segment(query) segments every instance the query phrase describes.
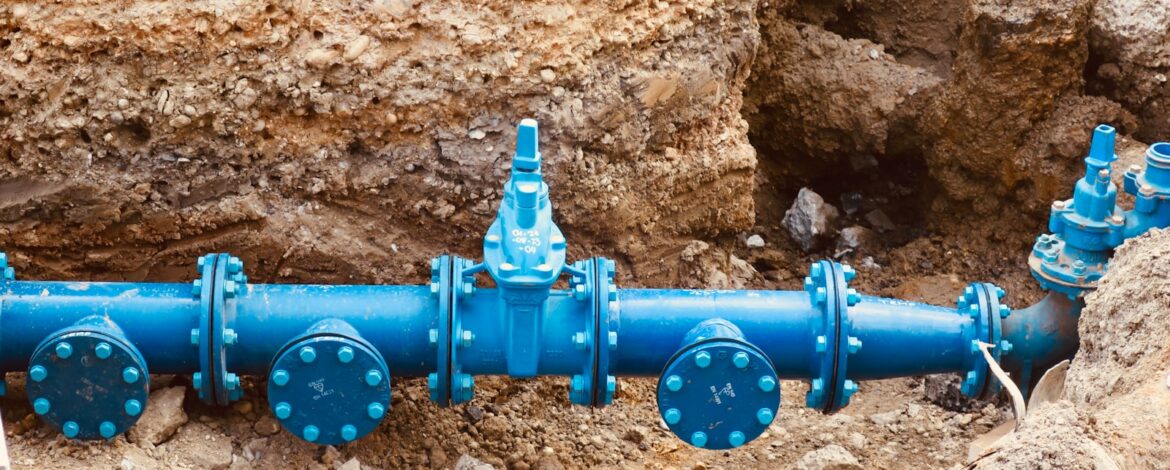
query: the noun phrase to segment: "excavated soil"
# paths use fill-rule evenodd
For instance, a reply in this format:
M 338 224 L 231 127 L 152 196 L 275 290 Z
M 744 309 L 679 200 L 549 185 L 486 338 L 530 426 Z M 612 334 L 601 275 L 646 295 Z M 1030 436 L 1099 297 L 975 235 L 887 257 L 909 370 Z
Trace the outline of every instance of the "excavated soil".
M 831 257 L 858 266 L 862 292 L 947 305 L 968 281 L 991 281 L 1007 289 L 1011 306 L 1026 306 L 1042 297 L 1024 263 L 1033 237 L 1045 229 L 1050 200 L 1070 194 L 1094 125 L 1104 122 L 1118 127 L 1121 167 L 1140 161 L 1145 141 L 1170 139 L 1165 119 L 1170 23 L 1145 13 L 1170 11 L 1168 0 L 915 0 L 475 1 L 134 2 L 93 0 L 52 3 L 0 2 L 0 244 L 23 279 L 190 281 L 197 255 L 220 250 L 242 255 L 252 282 L 417 283 L 425 280 L 429 258 L 446 251 L 477 259 L 480 236 L 492 219 L 509 166 L 514 126 L 523 117 L 537 117 L 557 220 L 569 238 L 571 259 L 600 254 L 617 259 L 622 286 L 794 289 L 813 260 Z M 9 374 L 9 393 L 0 402 L 13 461 L 21 468 L 474 468 L 476 461 L 499 468 L 955 468 L 967 463 L 967 443 L 1012 415 L 1004 404 L 962 401 L 948 377 L 918 377 L 866 383 L 847 409 L 830 417 L 803 408 L 804 383 L 784 382 L 782 411 L 765 435 L 739 450 L 718 453 L 688 447 L 667 432 L 655 409 L 653 379 L 622 379 L 614 406 L 598 410 L 569 406 L 566 379 L 513 380 L 482 377 L 469 405 L 435 408 L 418 378 L 397 380 L 392 410 L 378 431 L 353 444 L 318 448 L 279 430 L 263 398 L 264 382 L 245 380 L 246 399 L 227 409 L 205 407 L 189 391 L 189 377 L 154 376 L 152 402 L 137 431 L 102 443 L 74 443 L 38 422 L 27 404 L 21 374 Z M 1066 403 L 1039 409 L 984 467 L 1091 467 L 1103 455 L 1131 468 L 1157 467 L 1166 460 L 1165 424 L 1135 422 L 1166 402 L 1164 353 L 1145 353 L 1166 326 L 1157 276 L 1166 234 L 1133 242 L 1087 307 Z M 800 188 L 814 190 L 842 214 L 818 249 L 804 253 L 782 224 Z M 845 227 L 871 235 L 853 246 L 835 237 Z

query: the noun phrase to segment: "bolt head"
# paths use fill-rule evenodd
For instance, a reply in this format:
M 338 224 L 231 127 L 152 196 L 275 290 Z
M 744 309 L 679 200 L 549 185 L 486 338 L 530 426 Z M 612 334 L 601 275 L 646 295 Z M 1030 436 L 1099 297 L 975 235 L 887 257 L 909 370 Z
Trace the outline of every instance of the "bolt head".
M 826 336 L 820 335 L 815 338 L 815 351 L 819 353 L 823 353 L 827 351 L 827 340 Z
M 469 347 L 473 344 L 474 340 L 474 335 L 472 331 L 468 330 L 463 330 L 460 339 L 460 343 L 462 347 Z
M 738 352 L 733 355 L 732 361 L 736 368 L 742 369 L 747 367 L 750 362 L 750 357 L 744 352 Z
M 711 355 L 705 351 L 701 351 L 694 355 L 694 361 L 696 366 L 700 368 L 705 368 L 709 366 L 711 362 Z
M 437 329 L 428 329 L 428 339 L 429 345 L 433 347 L 437 346 L 438 338 L 439 334 Z
M 98 343 L 97 346 L 94 346 L 94 355 L 97 355 L 97 359 L 109 359 L 111 354 L 113 353 L 113 347 L 109 345 L 111 344 L 102 342 L 104 343 Z
M 584 350 L 586 346 L 586 334 L 583 332 L 575 332 L 572 338 L 572 341 L 576 349 L 580 350 Z
M 311 363 L 315 360 L 316 356 L 316 352 L 314 348 L 310 346 L 306 346 L 301 348 L 298 354 L 300 359 L 305 363 Z
M 192 329 L 190 333 L 190 343 L 197 346 L 199 343 L 200 333 L 199 329 Z
M 309 442 L 315 442 L 319 438 L 320 432 L 317 427 L 312 425 L 304 426 L 301 436 L 303 439 Z
M 769 408 L 761 408 L 756 412 L 757 421 L 762 425 L 766 426 L 772 423 L 774 419 L 774 412 Z
M 102 437 L 108 439 L 113 438 L 116 434 L 116 427 L 113 422 L 105 421 L 100 424 L 99 428 L 99 432 Z
M 62 359 L 68 359 L 72 354 L 73 350 L 72 346 L 68 343 L 63 341 L 59 343 L 55 346 L 55 351 L 57 356 Z
M 729 444 L 733 447 L 739 447 L 743 445 L 746 441 L 746 437 L 743 432 L 738 431 L 734 431 L 729 434 Z
M 571 391 L 580 393 L 584 391 L 585 384 L 585 380 L 583 376 L 579 375 L 573 375 L 571 379 Z
M 137 382 L 141 376 L 140 372 L 137 368 L 133 367 L 128 367 L 123 370 L 122 375 L 123 380 L 128 384 L 132 384 Z
M 48 399 L 44 398 L 37 398 L 34 402 L 33 406 L 34 412 L 38 415 L 44 415 L 48 413 L 51 409 L 51 405 Z
M 856 270 L 849 265 L 841 265 L 842 273 L 844 278 L 846 282 L 851 282 L 856 276 Z
M 375 370 L 368 370 L 364 377 L 366 383 L 370 386 L 376 386 L 380 384 L 383 379 L 383 375 L 379 371 Z
M 353 441 L 357 436 L 357 431 L 356 427 L 352 425 L 347 424 L 342 427 L 341 432 L 342 438 L 346 441 Z
M 695 447 L 701 448 L 705 446 L 708 440 L 707 436 L 704 432 L 700 431 L 695 431 L 692 435 L 690 440 L 691 444 Z
M 676 392 L 682 389 L 683 383 L 683 379 L 677 375 L 671 375 L 666 379 L 665 384 L 669 391 Z
M 352 348 L 347 346 L 343 346 L 337 350 L 337 356 L 338 360 L 342 363 L 350 363 L 354 358 L 355 354 Z
M 281 369 L 277 369 L 279 370 L 274 371 L 271 377 L 273 383 L 278 386 L 282 386 L 286 385 L 289 381 L 290 375 L 288 371 Z
M 368 405 L 367 408 L 367 415 L 372 419 L 379 420 L 383 418 L 385 414 L 385 408 L 382 404 L 374 402 Z
M 202 376 L 200 372 L 196 372 L 192 374 L 192 382 L 193 388 L 198 389 L 202 389 Z
M 663 415 L 664 421 L 668 424 L 673 425 L 678 423 L 681 419 L 681 411 L 675 408 L 669 408 Z
M 610 350 L 615 350 L 617 346 L 618 342 L 618 336 L 616 332 L 610 331 L 607 336 L 608 341 L 608 346 Z
M 274 408 L 274 412 L 278 419 L 282 419 L 281 420 L 289 418 L 291 415 L 292 408 L 290 404 L 286 402 L 279 402 Z
M 776 379 L 770 376 L 761 376 L 758 381 L 757 384 L 762 391 L 767 392 L 771 392 L 775 389 L 776 385 Z
M 47 376 L 47 370 L 44 366 L 36 365 L 29 369 L 29 377 L 35 382 L 40 382 L 44 380 Z
M 849 354 L 854 354 L 858 352 L 862 348 L 862 344 L 861 340 L 856 337 L 850 336 L 847 341 L 847 346 Z
M 124 404 L 124 409 L 127 414 L 131 416 L 137 416 L 141 413 L 142 409 L 142 403 L 135 399 L 129 399 Z
M 73 421 L 68 421 L 63 424 L 62 431 L 64 435 L 68 438 L 73 438 L 77 436 L 80 430 L 79 424 Z
M 229 346 L 237 343 L 238 337 L 237 333 L 232 329 L 225 329 L 223 335 L 223 340 L 224 344 Z

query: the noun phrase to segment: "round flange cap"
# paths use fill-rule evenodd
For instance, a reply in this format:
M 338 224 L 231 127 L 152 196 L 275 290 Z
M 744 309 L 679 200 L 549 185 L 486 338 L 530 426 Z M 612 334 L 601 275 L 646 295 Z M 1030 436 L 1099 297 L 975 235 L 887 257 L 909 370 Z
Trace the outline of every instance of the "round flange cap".
M 342 336 L 330 334 L 310 337 L 292 344 L 284 349 L 274 362 L 269 374 L 267 388 L 270 407 L 285 429 L 304 440 L 323 445 L 341 444 L 358 439 L 375 429 L 390 406 L 390 376 L 382 356 L 364 343 Z
M 710 449 L 726 449 L 740 446 L 754 439 L 767 429 L 776 415 L 780 401 L 780 387 L 774 366 L 758 349 L 746 343 L 733 340 L 718 340 L 694 344 L 674 357 L 665 369 L 658 383 L 657 400 L 660 414 L 672 432 L 681 439 L 695 446 Z

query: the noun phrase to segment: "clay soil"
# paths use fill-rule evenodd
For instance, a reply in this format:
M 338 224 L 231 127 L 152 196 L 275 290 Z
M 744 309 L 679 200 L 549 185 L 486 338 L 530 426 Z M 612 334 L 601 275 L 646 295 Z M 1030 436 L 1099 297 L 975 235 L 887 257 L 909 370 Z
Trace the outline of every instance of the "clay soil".
M 865 293 L 949 305 L 968 282 L 993 282 L 1005 288 L 1012 307 L 1028 306 L 1042 297 L 1024 262 L 1034 236 L 1046 229 L 1048 204 L 1071 193 L 1093 126 L 1105 122 L 1118 127 L 1120 167 L 1138 162 L 1148 140 L 1165 130 L 1166 82 L 1170 36 L 1158 22 L 1126 21 L 1135 11 L 1122 0 L 995 1 L 967 0 L 562 2 L 458 1 L 133 2 L 93 0 L 47 4 L 0 1 L 0 243 L 22 279 L 191 281 L 197 255 L 220 250 L 242 255 L 252 282 L 422 283 L 429 258 L 446 251 L 477 259 L 480 237 L 498 206 L 519 118 L 537 117 L 556 217 L 569 239 L 571 259 L 600 255 L 619 260 L 618 284 L 634 287 L 797 289 L 810 262 L 829 257 L 859 268 L 854 286 Z M 864 383 L 849 407 L 831 417 L 803 408 L 804 382 L 784 382 L 782 410 L 764 436 L 733 452 L 697 450 L 673 438 L 657 415 L 653 378 L 621 379 L 615 405 L 599 410 L 570 406 L 566 378 L 479 378 L 472 402 L 442 410 L 431 403 L 420 379 L 396 378 L 391 412 L 374 434 L 337 448 L 310 445 L 279 429 L 264 399 L 264 381 L 245 379 L 245 399 L 228 408 L 209 408 L 195 399 L 187 376 L 153 376 L 151 389 L 172 394 L 165 418 L 141 424 L 157 441 L 134 434 L 96 443 L 72 442 L 35 419 L 23 390 L 23 374 L 8 373 L 9 392 L 0 402 L 10 453 L 18 468 L 216 468 L 246 469 L 501 468 L 958 468 L 967 464 L 968 442 L 1012 416 L 1005 403 L 961 400 L 952 377 L 913 377 Z M 1099 341 L 1127 333 L 1104 320 L 1080 330 L 1104 376 L 1073 367 L 1072 375 L 1087 377 L 1060 412 L 1042 412 L 1034 428 L 1068 425 L 1131 468 L 1159 467 L 1156 434 L 1123 419 L 1101 423 L 1108 395 L 1167 392 L 1123 377 L 1109 357 L 1140 358 L 1140 351 L 1111 352 Z M 805 253 L 781 222 L 800 188 L 813 189 L 843 214 L 830 235 Z M 994 463 L 1020 468 L 1059 467 L 1064 455 L 1008 449 L 1036 448 L 1023 431 Z M 1090 301 L 1088 312 L 1153 305 L 1149 291 L 1131 292 L 1112 280 Z M 842 245 L 835 231 L 859 226 L 873 235 L 857 247 Z M 1123 251 L 1131 263 L 1160 241 L 1164 235 Z M 1143 0 L 1151 8 L 1170 8 L 1163 0 Z

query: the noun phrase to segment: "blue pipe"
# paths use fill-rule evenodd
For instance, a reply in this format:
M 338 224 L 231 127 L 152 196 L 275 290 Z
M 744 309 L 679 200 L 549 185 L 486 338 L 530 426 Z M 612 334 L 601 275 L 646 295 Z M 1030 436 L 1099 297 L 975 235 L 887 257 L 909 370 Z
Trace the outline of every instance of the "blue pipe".
M 431 262 L 431 283 L 421 286 L 271 285 L 249 283 L 240 258 L 214 253 L 198 259 L 198 278 L 189 284 L 18 281 L 0 252 L 0 371 L 29 371 L 29 399 L 38 415 L 72 438 L 107 439 L 131 427 L 145 405 L 148 372 L 190 375 L 201 401 L 221 406 L 242 398 L 241 375 L 266 376 L 270 406 L 285 428 L 306 441 L 329 445 L 353 441 L 372 431 L 390 408 L 391 375 L 426 377 L 431 399 L 443 407 L 472 399 L 475 375 L 568 376 L 571 403 L 599 407 L 613 402 L 617 376 L 659 376 L 658 403 L 670 429 L 692 445 L 713 449 L 738 447 L 759 435 L 776 416 L 781 378 L 808 380 L 807 406 L 830 414 L 847 405 L 863 380 L 938 373 L 959 373 L 966 396 L 987 398 L 1000 390 L 977 346 L 992 343 L 992 359 L 1026 382 L 1076 350 L 1075 326 L 1081 295 L 1103 271 L 1121 228 L 1170 223 L 1160 187 L 1170 180 L 1170 146 L 1151 148 L 1146 173 L 1127 172 L 1127 185 L 1147 198 L 1133 213 L 1113 208 L 1117 190 L 1105 182 L 1111 160 L 1112 128 L 1100 127 L 1073 201 L 1054 208 L 1051 234 L 1038 241 L 1030 261 L 1038 279 L 1054 292 L 1037 305 L 1014 312 L 1003 303 L 1004 291 L 991 284 L 971 284 L 950 308 L 863 295 L 848 286 L 857 274 L 848 266 L 823 260 L 810 266 L 801 291 L 732 291 L 616 288 L 614 261 L 596 257 L 567 265 L 565 237 L 553 221 L 549 189 L 542 176 L 536 122 L 522 121 L 514 167 L 497 217 L 485 235 L 483 263 L 444 254 Z M 496 288 L 481 288 L 478 273 L 490 274 Z M 552 287 L 567 279 L 567 289 Z

